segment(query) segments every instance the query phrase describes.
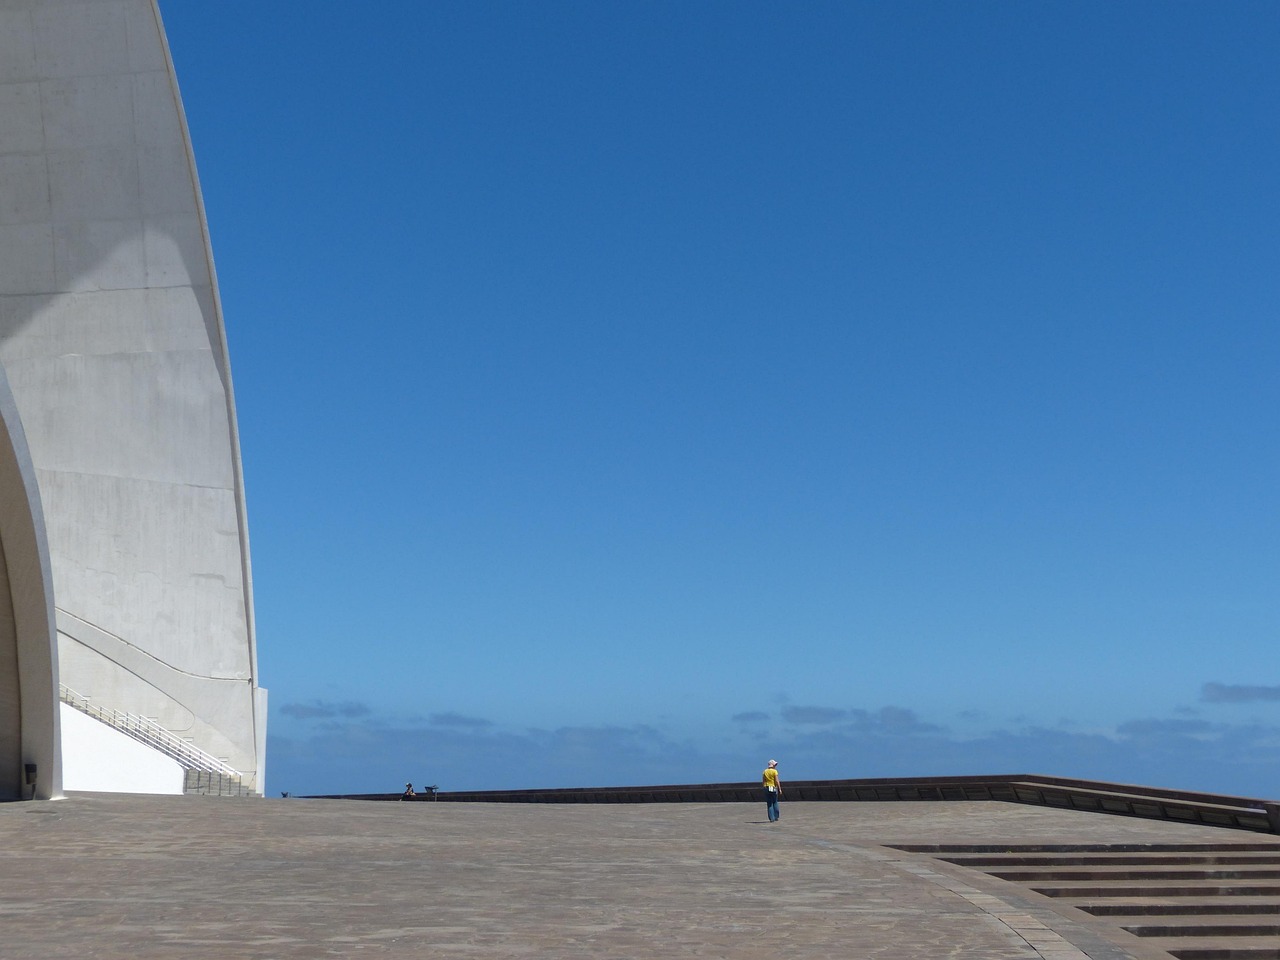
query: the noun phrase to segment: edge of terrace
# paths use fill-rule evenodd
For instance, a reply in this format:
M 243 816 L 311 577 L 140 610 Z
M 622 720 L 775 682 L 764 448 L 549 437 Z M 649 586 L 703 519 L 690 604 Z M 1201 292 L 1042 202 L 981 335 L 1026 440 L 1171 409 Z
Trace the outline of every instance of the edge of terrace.
M 787 801 L 957 801 L 992 800 L 1280 834 L 1280 801 L 1031 774 L 1006 775 L 789 781 L 784 787 Z M 757 783 L 715 783 L 707 784 L 443 792 L 430 787 L 414 798 L 395 793 L 324 795 L 309 799 L 510 803 L 609 803 L 758 802 L 762 797 Z

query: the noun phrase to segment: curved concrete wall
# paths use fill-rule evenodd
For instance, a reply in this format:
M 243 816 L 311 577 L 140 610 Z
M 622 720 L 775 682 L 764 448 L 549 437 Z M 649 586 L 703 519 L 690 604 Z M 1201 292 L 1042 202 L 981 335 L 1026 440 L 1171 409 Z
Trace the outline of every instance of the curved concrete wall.
M 265 693 L 258 685 L 246 519 L 229 363 L 204 217 L 187 132 L 158 9 L 152 0 L 6 0 L 0 7 L 0 353 L 25 429 L 45 511 L 53 579 L 61 682 L 95 703 L 151 717 L 246 774 L 246 784 L 261 790 L 264 769 Z

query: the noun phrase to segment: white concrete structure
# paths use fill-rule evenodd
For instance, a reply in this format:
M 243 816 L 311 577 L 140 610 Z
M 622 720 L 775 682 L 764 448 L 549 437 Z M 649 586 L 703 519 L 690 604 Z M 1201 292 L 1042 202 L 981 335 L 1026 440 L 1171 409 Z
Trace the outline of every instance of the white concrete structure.
M 37 491 L 24 501 L 18 473 L 0 476 L 0 530 L 12 593 L 15 573 L 8 526 L 25 504 L 43 542 L 57 633 L 40 670 L 28 666 L 40 644 L 37 602 L 30 602 L 31 631 L 6 642 L 0 596 L 0 796 L 22 790 L 27 755 L 40 754 L 37 795 L 57 795 L 57 742 L 70 770 L 88 770 L 83 753 L 103 754 L 113 739 L 79 734 L 79 720 L 58 734 L 57 681 L 100 706 L 146 716 L 242 773 L 245 785 L 260 792 L 264 774 L 266 693 L 258 684 L 246 518 L 230 369 L 205 220 L 179 95 L 155 0 L 4 0 L 0 5 L 0 358 L 20 423 L 6 423 L 9 455 L 22 463 L 26 448 Z M 81 777 L 77 789 L 143 788 L 118 772 L 97 785 Z M 21 562 L 37 575 L 41 545 L 23 542 Z M 52 737 L 54 750 L 25 745 Z M 25 656 L 6 661 L 6 644 Z M 121 770 L 135 763 L 118 750 Z

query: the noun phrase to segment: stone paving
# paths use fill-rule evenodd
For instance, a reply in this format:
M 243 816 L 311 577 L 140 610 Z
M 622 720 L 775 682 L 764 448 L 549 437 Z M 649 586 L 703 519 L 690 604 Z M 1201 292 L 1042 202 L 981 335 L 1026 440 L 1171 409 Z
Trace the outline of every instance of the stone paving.
M 484 958 L 864 958 L 868 960 L 1143 960 L 1169 956 L 1114 928 L 980 873 L 882 846 L 889 843 L 1220 842 L 1234 831 L 990 802 L 784 803 L 781 823 L 765 823 L 763 804 L 530 805 L 238 799 L 84 795 L 56 802 L 0 804 L 0 959 L 69 958 L 152 960 L 202 956 L 220 960 L 423 955 Z

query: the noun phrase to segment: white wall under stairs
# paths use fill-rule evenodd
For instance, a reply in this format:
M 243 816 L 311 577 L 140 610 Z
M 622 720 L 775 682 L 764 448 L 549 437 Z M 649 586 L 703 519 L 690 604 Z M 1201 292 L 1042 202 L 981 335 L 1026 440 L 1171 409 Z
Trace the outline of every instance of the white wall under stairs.
M 60 704 L 64 790 L 182 795 L 184 791 L 184 768 L 175 760 L 65 703 Z

